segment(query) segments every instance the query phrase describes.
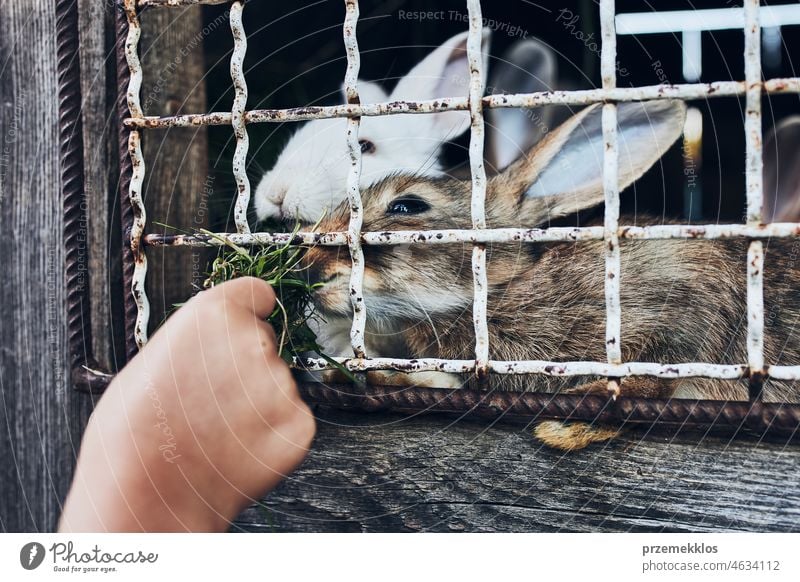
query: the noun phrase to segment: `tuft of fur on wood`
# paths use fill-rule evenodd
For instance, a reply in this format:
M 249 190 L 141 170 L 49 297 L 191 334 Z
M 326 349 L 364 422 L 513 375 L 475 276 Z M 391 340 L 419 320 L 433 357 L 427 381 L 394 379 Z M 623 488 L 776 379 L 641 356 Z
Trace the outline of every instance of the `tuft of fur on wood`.
M 533 435 L 549 447 L 567 451 L 579 450 L 591 444 L 608 441 L 619 435 L 619 430 L 603 426 L 595 426 L 584 422 L 566 423 L 555 421 L 545 421 L 538 424 L 533 431 Z

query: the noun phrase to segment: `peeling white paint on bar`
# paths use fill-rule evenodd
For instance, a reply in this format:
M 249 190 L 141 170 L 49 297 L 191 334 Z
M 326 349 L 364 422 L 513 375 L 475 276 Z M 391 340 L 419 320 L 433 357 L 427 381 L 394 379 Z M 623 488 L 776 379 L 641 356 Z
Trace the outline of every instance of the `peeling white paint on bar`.
M 194 5 L 217 5 L 231 2 L 233 0 L 138 0 L 138 5 L 141 7 L 174 7 Z
M 248 89 L 244 73 L 244 60 L 247 48 L 247 39 L 242 22 L 243 2 L 234 1 L 230 10 L 230 25 L 234 41 L 234 45 L 230 62 L 230 74 L 235 90 L 235 96 L 232 107 L 231 116 L 231 123 L 235 132 L 236 144 L 232 165 L 232 170 L 238 189 L 234 210 L 234 222 L 239 233 L 249 233 L 250 229 L 247 220 L 247 212 L 251 195 L 251 186 L 246 170 L 247 154 L 249 150 L 249 138 L 244 117 L 248 95 Z
M 726 81 L 720 82 L 670 85 L 666 84 L 638 87 L 568 91 L 539 92 L 522 94 L 499 94 L 482 97 L 483 108 L 530 108 L 549 104 L 564 105 L 585 105 L 600 102 L 622 102 L 668 98 L 679 98 L 684 100 L 740 96 L 746 94 L 747 86 L 744 81 Z M 467 97 L 450 97 L 432 100 L 392 102 L 360 105 L 356 104 L 282 109 L 259 109 L 245 112 L 245 123 L 277 123 L 341 117 L 407 114 L 423 114 L 470 109 Z M 206 125 L 227 125 L 231 123 L 230 112 L 213 112 L 205 114 L 188 114 L 173 116 L 136 116 L 123 120 L 126 126 L 134 128 L 195 127 Z M 761 85 L 762 92 L 769 94 L 800 93 L 800 78 L 781 78 L 764 81 Z
M 744 7 L 745 26 L 744 31 L 745 80 L 747 84 L 745 125 L 746 141 L 746 178 L 747 224 L 758 224 L 762 223 L 763 189 L 762 129 L 761 94 L 759 86 L 761 79 L 761 40 L 759 16 L 760 0 L 745 0 Z M 748 251 L 747 276 L 747 320 L 748 324 L 747 343 L 748 364 L 751 374 L 764 371 L 764 315 L 763 292 L 764 253 L 762 241 L 758 240 L 750 243 Z
M 217 5 L 231 2 L 233 0 L 138 0 L 138 5 L 141 7 L 174 7 L 194 5 Z
M 486 229 L 485 209 L 486 187 L 486 175 L 483 163 L 484 153 L 484 118 L 482 110 L 482 98 L 484 90 L 482 79 L 482 17 L 480 0 L 467 0 L 469 23 L 467 50 L 470 73 L 469 96 L 471 125 L 470 134 L 469 156 L 472 184 L 471 199 L 471 216 L 474 229 Z M 486 249 L 484 245 L 476 242 L 473 249 L 472 262 L 474 295 L 473 300 L 473 319 L 475 334 L 476 373 L 483 378 L 488 371 L 489 349 L 489 338 L 487 314 L 488 294 L 488 282 L 486 262 Z
M 361 152 L 358 135 L 360 123 L 360 117 L 350 117 L 347 126 L 347 142 L 351 166 L 347 181 L 347 191 L 350 204 L 350 217 L 347 238 L 352 264 L 350 284 L 350 294 L 353 311 L 353 319 L 350 336 L 352 348 L 356 357 L 362 358 L 367 357 L 364 338 L 367 314 L 363 296 L 364 256 L 361 246 L 361 229 L 363 221 L 363 208 L 359 187 L 361 172 Z M 345 77 L 345 94 L 348 103 L 359 103 L 357 85 L 360 66 L 360 55 L 357 41 L 356 30 L 359 13 L 358 0 L 345 0 L 346 13 L 343 28 L 343 34 L 347 60 L 347 67 Z
M 519 361 L 505 361 L 489 360 L 488 365 L 492 373 L 504 375 L 513 375 L 536 374 L 559 377 L 584 376 L 617 377 L 642 376 L 652 376 L 666 378 L 710 377 L 735 380 L 745 377 L 747 370 L 747 365 L 724 365 L 705 363 L 662 364 L 645 362 L 631 362 L 620 364 L 586 361 L 556 362 L 541 360 Z M 354 358 L 333 358 L 350 370 L 359 372 L 383 369 L 390 369 L 409 372 L 428 371 L 437 371 L 468 374 L 475 372 L 476 364 L 471 360 L 450 360 L 433 358 L 407 359 L 381 358 L 360 359 Z M 326 360 L 319 358 L 294 359 L 293 366 L 310 370 L 334 369 Z M 800 377 L 800 366 L 791 369 Z
M 563 377 L 578 376 L 592 376 L 621 378 L 633 376 L 647 376 L 663 378 L 679 378 L 702 377 L 731 380 L 747 378 L 748 368 L 746 364 L 733 365 L 704 363 L 683 363 L 665 364 L 646 362 L 628 362 L 614 365 L 604 362 L 581 361 L 559 362 L 540 360 L 507 361 L 489 360 L 489 369 L 491 373 L 505 375 L 519 375 L 534 374 Z M 474 373 L 476 366 L 473 360 L 451 360 L 432 358 L 406 359 L 382 358 L 359 359 L 355 358 L 332 358 L 350 370 L 359 372 L 386 369 L 411 372 L 424 371 L 437 371 L 468 374 Z M 770 377 L 779 380 L 800 381 L 800 366 L 773 366 L 768 369 Z M 297 368 L 311 370 L 335 369 L 326 360 L 319 358 L 295 358 L 292 365 Z
M 514 228 L 414 231 L 365 232 L 361 234 L 361 243 L 367 245 L 442 244 L 467 243 L 507 243 L 519 242 L 532 243 L 604 240 L 605 227 L 592 227 L 553 227 L 545 229 Z M 692 225 L 669 224 L 639 227 L 622 225 L 618 227 L 617 234 L 620 239 L 631 240 L 691 239 L 705 240 L 747 237 L 758 239 L 800 237 L 800 223 L 771 223 L 764 225 L 726 224 Z M 239 245 L 298 244 L 315 244 L 325 246 L 347 246 L 347 232 L 309 233 L 276 233 L 258 232 L 249 234 L 224 233 L 187 235 L 171 235 L 149 234 L 144 237 L 146 244 L 154 246 L 221 246 L 229 242 Z
M 678 238 L 701 239 L 739 238 L 743 237 L 761 239 L 774 237 L 783 238 L 800 236 L 800 223 L 772 223 L 768 224 L 718 224 L 696 225 L 655 225 L 642 227 L 630 226 L 621 226 L 619 230 L 620 237 L 626 239 L 674 239 Z
M 140 95 L 143 78 L 142 66 L 138 54 L 138 45 L 141 34 L 141 28 L 138 17 L 135 4 L 135 0 L 124 0 L 124 8 L 128 22 L 128 33 L 125 42 L 125 54 L 127 63 L 130 73 L 130 78 L 127 90 L 127 103 L 130 114 L 134 117 L 140 117 L 144 115 L 141 105 L 140 99 Z
M 142 243 L 146 222 L 146 214 L 142 192 L 146 170 L 141 148 L 141 137 L 138 129 L 129 133 L 128 148 L 132 164 L 132 172 L 129 189 L 129 198 L 133 211 L 133 222 L 130 235 L 130 245 L 134 259 L 134 270 L 132 278 L 131 290 L 137 309 L 137 314 L 134 329 L 134 337 L 137 345 L 140 349 L 147 341 L 147 330 L 149 321 L 150 309 L 145 287 L 147 271 L 147 258 Z M 137 13 L 135 0 L 126 0 L 123 5 L 128 21 L 128 31 L 125 43 L 125 55 L 130 74 L 130 79 L 127 91 L 127 103 L 132 115 L 142 115 L 140 94 L 143 77 L 142 67 L 138 54 L 138 45 L 141 34 L 141 29 Z
M 604 222 L 605 275 L 604 279 L 606 310 L 606 329 L 605 342 L 608 364 L 617 365 L 622 362 L 621 341 L 621 316 L 620 293 L 621 259 L 618 231 L 620 204 L 618 176 L 618 158 L 617 105 L 613 103 L 606 103 L 602 109 L 602 126 L 604 143 L 603 158 L 603 184 L 605 201 Z M 600 24 L 602 44 L 601 49 L 601 76 L 603 89 L 610 90 L 616 88 L 616 53 L 615 4 L 614 0 L 600 0 Z M 619 380 L 609 377 L 607 390 L 615 396 L 620 392 Z
M 761 38 L 759 20 L 759 0 L 746 0 L 744 5 L 745 19 L 745 43 L 744 58 L 745 62 L 746 102 L 745 128 L 746 136 L 746 179 L 747 223 L 758 224 L 762 223 L 763 187 L 762 165 L 761 93 L 759 85 L 761 81 Z
M 761 372 L 764 367 L 764 322 L 763 289 L 764 254 L 763 244 L 762 240 L 753 240 L 749 245 L 747 257 L 747 312 L 748 326 L 747 343 L 748 363 L 752 372 Z

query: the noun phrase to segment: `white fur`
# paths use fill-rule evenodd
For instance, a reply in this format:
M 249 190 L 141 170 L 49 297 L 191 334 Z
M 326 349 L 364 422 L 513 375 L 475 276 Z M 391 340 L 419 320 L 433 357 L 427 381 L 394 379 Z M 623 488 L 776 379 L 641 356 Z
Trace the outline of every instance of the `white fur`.
M 312 223 L 346 199 L 346 182 L 350 164 L 345 135 L 346 119 L 311 120 L 296 132 L 280 155 L 273 169 L 267 172 L 256 188 L 254 202 L 258 219 L 287 218 Z M 442 173 L 439 157 L 442 145 L 464 133 L 469 128 L 469 113 L 465 111 L 434 114 L 408 114 L 362 118 L 358 137 L 371 141 L 375 146 L 375 152 L 362 155 L 361 188 L 395 172 L 411 172 L 423 175 L 438 175 Z M 467 33 L 462 33 L 451 38 L 435 50 L 401 79 L 391 94 L 387 94 L 378 84 L 359 80 L 358 87 L 362 103 L 372 103 L 399 100 L 424 100 L 468 94 L 469 70 L 466 54 Z M 485 29 L 483 35 L 484 72 L 487 68 L 489 30 Z

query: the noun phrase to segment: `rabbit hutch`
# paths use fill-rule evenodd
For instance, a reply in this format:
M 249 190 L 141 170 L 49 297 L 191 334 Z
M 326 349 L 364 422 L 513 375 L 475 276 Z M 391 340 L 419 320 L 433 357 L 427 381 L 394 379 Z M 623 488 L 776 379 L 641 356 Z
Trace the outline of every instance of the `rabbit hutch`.
M 800 6 L 793 2 L 660 1 L 656 10 L 625 0 L 572 0 L 561 3 L 397 0 L 388 2 L 341 0 L 303 4 L 217 0 L 34 0 L 37 27 L 18 6 L 2 5 L 0 43 L 11 66 L 3 70 L 1 217 L 14 236 L 0 237 L 13 265 L 0 307 L 10 325 L 0 355 L 8 439 L 1 520 L 4 530 L 52 530 L 68 485 L 82 429 L 101 391 L 176 306 L 202 289 L 214 259 L 226 249 L 303 244 L 347 263 L 344 347 L 323 356 L 295 353 L 299 387 L 317 416 L 317 438 L 303 466 L 233 523 L 232 531 L 793 531 L 800 530 L 799 361 L 791 361 L 791 327 L 777 340 L 769 334 L 798 310 L 791 303 L 769 303 L 779 286 L 790 296 L 799 225 L 800 79 L 791 56 L 800 54 Z M 504 346 L 535 341 L 545 328 L 496 289 L 502 245 L 515 245 L 520 272 L 554 248 L 558 258 L 545 277 L 525 280 L 530 296 L 570 296 L 578 246 L 594 248 L 595 308 L 547 311 L 551 333 L 600 346 L 567 359 Z M 389 350 L 369 323 L 382 304 L 371 298 L 381 253 L 390 251 L 397 278 L 457 276 L 459 282 L 438 281 L 437 294 L 394 290 L 414 325 L 453 329 L 434 341 L 445 344 L 456 335 L 467 350 Z M 672 250 L 660 250 L 649 275 L 686 300 L 636 308 L 638 314 L 659 313 L 665 343 L 644 358 L 629 357 L 639 322 L 625 311 L 645 290 L 632 273 L 645 270 L 625 249 L 721 245 L 737 240 L 743 252 L 713 260 L 698 253 L 689 284 Z M 565 202 L 543 222 L 498 224 L 494 200 L 530 166 L 533 173 L 522 198 L 543 199 L 560 186 L 574 192 L 595 184 L 593 203 Z M 399 181 L 420 187 L 388 204 L 404 217 L 431 210 L 423 189 L 457 192 L 439 221 L 411 220 L 408 228 L 374 228 L 374 198 Z M 607 436 L 558 448 L 542 429 L 603 432 Z M 48 50 L 12 51 L 12 32 Z M 734 305 L 708 286 L 722 281 L 722 273 Z M 430 255 L 452 268 L 424 273 Z M 465 308 L 448 312 L 447 303 L 461 292 Z M 702 314 L 725 311 L 725 329 Z M 568 163 L 550 170 L 548 155 Z M 704 393 L 703 385 L 734 387 Z M 37 172 L 22 167 L 36 157 Z

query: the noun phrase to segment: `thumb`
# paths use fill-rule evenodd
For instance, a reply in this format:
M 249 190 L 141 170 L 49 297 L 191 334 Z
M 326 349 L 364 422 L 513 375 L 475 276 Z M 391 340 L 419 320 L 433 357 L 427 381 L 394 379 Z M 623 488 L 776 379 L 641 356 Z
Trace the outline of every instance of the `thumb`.
M 223 301 L 234 303 L 252 312 L 259 318 L 265 318 L 273 312 L 276 304 L 275 294 L 271 286 L 263 280 L 253 277 L 240 277 L 216 286 L 207 293 L 218 294 Z

